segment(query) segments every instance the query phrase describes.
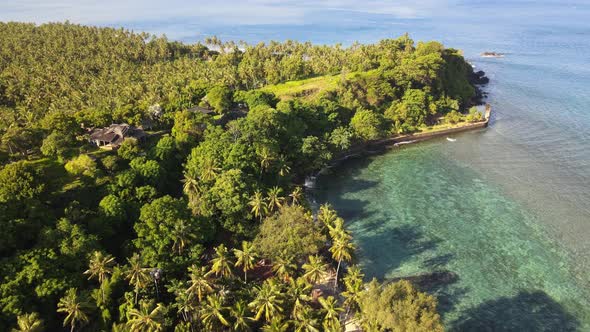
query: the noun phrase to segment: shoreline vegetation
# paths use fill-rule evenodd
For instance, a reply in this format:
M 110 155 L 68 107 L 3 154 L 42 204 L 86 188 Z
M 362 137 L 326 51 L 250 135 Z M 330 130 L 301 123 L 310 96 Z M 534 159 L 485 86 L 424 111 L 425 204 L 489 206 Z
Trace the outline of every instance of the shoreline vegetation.
M 432 139 L 439 138 L 454 134 L 486 128 L 488 127 L 492 110 L 491 105 L 486 104 L 483 119 L 475 122 L 469 122 L 465 121 L 452 124 L 442 124 L 421 128 L 421 130 L 416 132 L 400 135 L 395 135 L 391 137 L 366 143 L 363 145 L 352 148 L 341 156 L 337 156 L 330 164 L 327 168 L 331 168 L 336 166 L 346 160 L 353 158 L 361 157 L 367 154 L 374 154 L 376 150 L 381 152 L 384 148 L 388 149 L 405 144 L 415 143 Z M 321 174 L 326 168 L 317 173 Z
M 0 330 L 35 328 L 56 331 L 294 331 L 342 331 L 347 322 L 355 321 L 362 330 L 443 331 L 436 298 L 421 291 L 420 284 L 454 277 L 444 273 L 388 283 L 368 282 L 355 263 L 355 245 L 343 219 L 328 204 L 313 213 L 300 184 L 307 174 L 313 174 L 354 149 L 425 139 L 488 124 L 475 108 L 486 95 L 477 87 L 488 82 L 484 72 L 475 72 L 459 51 L 433 41 L 416 43 L 407 35 L 374 43 L 330 46 L 290 41 L 248 45 L 211 38 L 190 45 L 127 30 L 60 23 L 42 24 L 0 23 L 0 224 L 6 230 L 0 244 Z

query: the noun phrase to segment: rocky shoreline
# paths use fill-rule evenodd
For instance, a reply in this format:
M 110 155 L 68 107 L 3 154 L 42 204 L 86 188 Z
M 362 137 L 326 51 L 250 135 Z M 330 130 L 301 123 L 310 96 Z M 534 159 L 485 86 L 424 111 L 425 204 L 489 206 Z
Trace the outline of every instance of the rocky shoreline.
M 475 90 L 475 95 L 472 100 L 473 105 L 483 105 L 484 101 L 487 97 L 487 93 L 483 92 L 482 86 L 488 84 L 490 80 L 485 74 L 485 72 L 480 70 L 471 74 L 469 78 L 469 82 L 474 86 Z

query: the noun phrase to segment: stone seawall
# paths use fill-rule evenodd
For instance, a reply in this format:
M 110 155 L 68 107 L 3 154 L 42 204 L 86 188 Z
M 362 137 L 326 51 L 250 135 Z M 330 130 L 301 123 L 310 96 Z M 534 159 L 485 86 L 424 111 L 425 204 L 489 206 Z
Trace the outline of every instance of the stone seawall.
M 413 143 L 446 136 L 453 134 L 480 129 L 488 127 L 492 110 L 490 105 L 486 104 L 484 116 L 484 120 L 479 122 L 467 124 L 458 127 L 440 130 L 424 133 L 416 133 L 401 135 L 380 140 L 373 141 L 353 147 L 341 156 L 336 158 L 330 163 L 329 167 L 334 166 L 345 160 L 361 156 L 367 154 L 371 154 L 383 149 L 391 147 L 401 143 Z

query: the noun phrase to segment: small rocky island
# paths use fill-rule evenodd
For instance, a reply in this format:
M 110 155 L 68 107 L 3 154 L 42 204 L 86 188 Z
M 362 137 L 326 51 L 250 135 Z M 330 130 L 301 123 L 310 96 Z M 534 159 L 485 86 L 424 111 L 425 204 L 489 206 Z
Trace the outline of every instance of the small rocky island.
M 505 56 L 505 54 L 504 53 L 492 52 L 483 52 L 482 54 L 481 52 L 481 57 L 499 58 L 501 58 Z

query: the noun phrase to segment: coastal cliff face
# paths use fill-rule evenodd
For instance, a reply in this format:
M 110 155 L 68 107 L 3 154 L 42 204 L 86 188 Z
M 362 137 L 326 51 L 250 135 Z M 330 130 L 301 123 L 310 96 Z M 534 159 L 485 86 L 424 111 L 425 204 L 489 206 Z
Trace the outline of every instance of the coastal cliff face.
M 485 72 L 480 70 L 476 72 L 472 72 L 469 77 L 469 82 L 474 86 L 475 90 L 475 94 L 472 100 L 472 105 L 482 105 L 487 97 L 487 93 L 483 90 L 483 86 L 484 86 L 490 82 L 489 78 L 485 74 Z

